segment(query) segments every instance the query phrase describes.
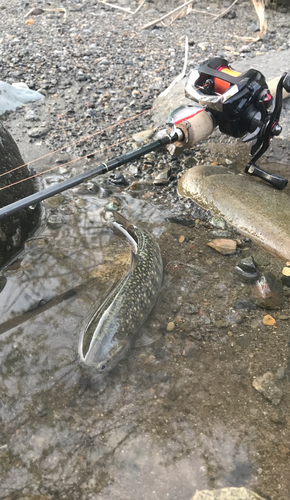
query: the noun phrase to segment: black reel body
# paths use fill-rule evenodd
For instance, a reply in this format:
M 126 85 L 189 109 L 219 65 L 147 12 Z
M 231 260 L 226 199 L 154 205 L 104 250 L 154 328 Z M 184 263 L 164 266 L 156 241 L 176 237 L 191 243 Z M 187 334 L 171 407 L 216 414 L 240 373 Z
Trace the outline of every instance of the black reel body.
M 272 111 L 273 99 L 267 86 L 266 80 L 263 74 L 255 69 L 251 69 L 242 74 L 232 69 L 224 58 L 216 58 L 209 60 L 192 70 L 188 76 L 185 85 L 185 95 L 211 111 L 222 133 L 238 138 L 242 137 L 244 142 L 256 140 L 251 149 L 251 159 L 246 168 L 247 173 L 262 178 L 278 189 L 284 189 L 288 182 L 285 178 L 267 173 L 254 164 L 269 146 L 271 138 L 280 133 L 282 129 L 278 123 L 282 105 L 282 89 L 287 87 L 287 83 L 289 79 L 289 74 L 284 73 L 280 79 L 277 88 L 274 108 Z
M 268 89 L 264 75 L 257 70 L 251 69 L 242 74 L 235 71 L 230 68 L 227 61 L 221 58 L 214 58 L 195 68 L 189 75 L 186 82 L 185 89 L 186 96 L 195 100 L 211 109 L 215 116 L 221 132 L 234 137 L 242 137 L 249 132 L 251 133 L 257 128 L 256 121 L 264 121 L 268 113 L 267 109 L 270 107 L 273 99 Z

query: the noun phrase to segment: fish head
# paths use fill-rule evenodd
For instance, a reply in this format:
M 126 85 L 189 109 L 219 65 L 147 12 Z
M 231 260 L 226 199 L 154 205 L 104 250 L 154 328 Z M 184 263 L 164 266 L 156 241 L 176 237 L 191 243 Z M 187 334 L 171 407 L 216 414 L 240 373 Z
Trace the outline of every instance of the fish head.
M 105 374 L 114 368 L 129 346 L 129 342 L 126 338 L 119 341 L 114 334 L 110 339 L 105 335 L 92 339 L 89 345 L 85 347 L 84 342 L 80 342 L 79 348 L 79 352 L 82 364 L 87 366 L 93 368 L 95 372 L 101 375 Z

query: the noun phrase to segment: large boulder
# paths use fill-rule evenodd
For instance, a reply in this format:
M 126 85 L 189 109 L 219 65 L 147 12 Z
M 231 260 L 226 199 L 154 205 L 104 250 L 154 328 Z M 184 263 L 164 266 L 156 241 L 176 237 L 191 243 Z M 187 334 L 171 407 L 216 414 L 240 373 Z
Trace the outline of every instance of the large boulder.
M 24 182 L 19 182 L 30 176 L 27 166 L 19 167 L 24 163 L 17 145 L 11 135 L 0 121 L 0 208 L 10 204 L 35 192 L 35 184 L 32 179 L 27 180 Z M 34 208 L 26 208 L 17 213 L 0 220 L 0 269 L 22 248 L 25 241 L 32 233 L 36 229 L 40 219 L 41 209 L 39 205 Z

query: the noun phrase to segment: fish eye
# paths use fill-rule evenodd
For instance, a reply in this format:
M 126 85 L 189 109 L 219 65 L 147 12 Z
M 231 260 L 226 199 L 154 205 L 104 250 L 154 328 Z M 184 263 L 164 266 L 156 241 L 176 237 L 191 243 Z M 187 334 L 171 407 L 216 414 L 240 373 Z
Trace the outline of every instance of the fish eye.
M 107 366 L 107 362 L 103 362 L 99 363 L 99 364 L 97 368 L 99 371 L 103 371 L 105 370 Z

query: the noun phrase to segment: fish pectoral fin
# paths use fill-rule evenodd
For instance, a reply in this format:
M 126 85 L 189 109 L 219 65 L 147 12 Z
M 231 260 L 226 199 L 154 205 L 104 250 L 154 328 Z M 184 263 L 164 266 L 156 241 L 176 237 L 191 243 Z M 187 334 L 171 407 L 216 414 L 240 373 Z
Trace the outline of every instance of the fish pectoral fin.
M 131 260 L 130 269 L 130 273 L 133 273 L 137 266 L 138 262 L 139 259 L 138 254 L 137 254 L 131 250 Z

